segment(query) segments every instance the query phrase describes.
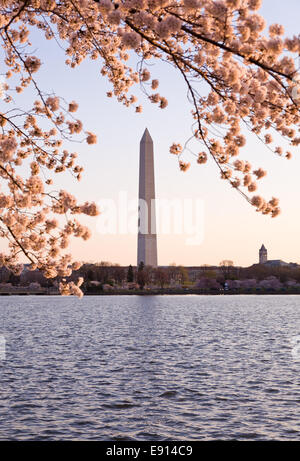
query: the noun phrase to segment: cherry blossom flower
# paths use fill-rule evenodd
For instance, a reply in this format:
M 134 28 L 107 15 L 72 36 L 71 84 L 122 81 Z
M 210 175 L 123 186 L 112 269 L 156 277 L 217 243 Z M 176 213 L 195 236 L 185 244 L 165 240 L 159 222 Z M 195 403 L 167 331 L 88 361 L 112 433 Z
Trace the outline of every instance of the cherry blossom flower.
M 88 144 L 96 144 L 97 142 L 97 136 L 94 134 L 90 132 L 88 132 L 88 136 L 87 136 L 86 140 Z

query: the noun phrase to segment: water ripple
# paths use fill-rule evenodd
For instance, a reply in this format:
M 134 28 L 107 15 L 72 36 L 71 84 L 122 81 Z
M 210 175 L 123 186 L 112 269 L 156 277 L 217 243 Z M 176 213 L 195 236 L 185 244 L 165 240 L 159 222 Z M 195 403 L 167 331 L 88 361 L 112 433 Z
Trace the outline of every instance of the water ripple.
M 12 297 L 0 297 L 0 334 L 6 338 L 6 360 L 0 360 L 0 440 L 210 440 L 298 440 L 300 433 L 300 372 L 300 360 L 293 359 L 291 339 L 300 333 L 298 296 L 163 296 L 159 297 L 116 296 L 86 297 L 82 300 L 58 297 Z

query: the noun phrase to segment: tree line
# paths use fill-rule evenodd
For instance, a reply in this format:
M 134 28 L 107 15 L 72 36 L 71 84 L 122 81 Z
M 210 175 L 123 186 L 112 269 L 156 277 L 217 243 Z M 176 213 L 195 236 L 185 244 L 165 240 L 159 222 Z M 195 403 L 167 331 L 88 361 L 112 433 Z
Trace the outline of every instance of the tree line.
M 84 263 L 80 268 L 69 276 L 65 281 L 70 282 L 81 277 L 84 279 L 83 290 L 99 290 L 106 286 L 136 289 L 142 289 L 155 286 L 162 289 L 168 287 L 197 287 L 205 289 L 217 289 L 225 286 L 226 281 L 230 287 L 238 287 L 239 280 L 242 286 L 263 286 L 265 281 L 265 285 L 275 287 L 279 284 L 287 284 L 291 282 L 300 285 L 300 268 L 296 266 L 271 266 L 256 264 L 249 267 L 237 267 L 227 264 L 215 266 L 188 267 L 172 265 L 153 268 L 142 263 L 138 266 L 122 266 L 108 262 Z M 27 287 L 33 284 L 45 288 L 58 287 L 61 280 L 60 276 L 50 280 L 45 277 L 42 271 L 36 270 L 29 270 L 26 266 L 20 275 L 16 275 L 3 266 L 0 270 L 0 285 L 4 286 L 8 284 L 15 286 Z

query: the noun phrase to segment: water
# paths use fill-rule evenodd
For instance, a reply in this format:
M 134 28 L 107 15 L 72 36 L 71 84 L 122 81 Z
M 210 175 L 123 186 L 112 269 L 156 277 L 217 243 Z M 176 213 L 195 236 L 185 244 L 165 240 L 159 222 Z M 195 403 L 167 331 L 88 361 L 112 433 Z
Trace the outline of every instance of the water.
M 0 440 L 152 440 L 207 440 L 224 439 L 247 440 L 297 440 L 300 434 L 300 372 L 300 354 L 290 341 L 300 333 L 299 312 L 299 296 L 107 296 L 78 298 L 0 296 L 0 335 L 6 339 L 6 360 L 0 360 Z

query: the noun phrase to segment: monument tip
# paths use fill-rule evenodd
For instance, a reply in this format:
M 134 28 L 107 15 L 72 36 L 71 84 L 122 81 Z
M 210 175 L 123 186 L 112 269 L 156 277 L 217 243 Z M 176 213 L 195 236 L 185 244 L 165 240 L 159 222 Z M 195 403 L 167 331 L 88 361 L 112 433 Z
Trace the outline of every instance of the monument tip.
M 150 135 L 148 128 L 146 128 L 143 135 L 141 139 L 141 143 L 146 142 L 153 142 L 153 141 Z

